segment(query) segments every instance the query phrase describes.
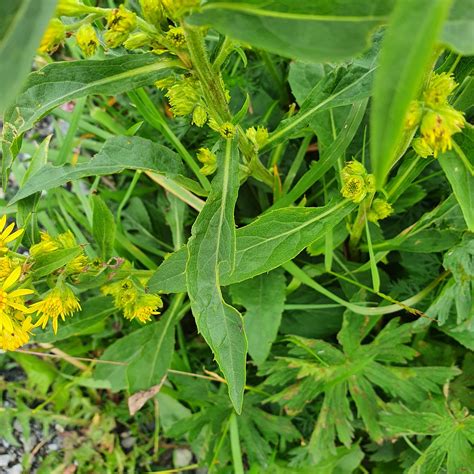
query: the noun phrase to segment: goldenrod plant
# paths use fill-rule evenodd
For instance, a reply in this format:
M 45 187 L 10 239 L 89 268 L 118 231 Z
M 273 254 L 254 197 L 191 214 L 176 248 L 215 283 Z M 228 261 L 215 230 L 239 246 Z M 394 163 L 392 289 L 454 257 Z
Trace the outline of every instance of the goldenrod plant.
M 233 0 L 17 0 L 0 0 L 0 47 L 2 176 L 0 198 L 0 460 L 11 472 L 60 473 L 207 472 L 211 474 L 345 473 L 456 474 L 473 472 L 474 280 L 474 71 L 472 0 Z M 47 448 L 48 438 L 25 441 L 39 427 L 51 435 L 56 448 Z M 22 459 L 4 456 L 3 445 Z

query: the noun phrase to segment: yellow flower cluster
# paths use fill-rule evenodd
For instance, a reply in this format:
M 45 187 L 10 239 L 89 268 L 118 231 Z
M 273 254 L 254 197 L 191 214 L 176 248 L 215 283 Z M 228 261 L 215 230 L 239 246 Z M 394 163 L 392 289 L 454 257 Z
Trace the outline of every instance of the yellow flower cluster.
M 89 24 L 84 24 L 78 29 L 76 36 L 76 40 L 78 45 L 85 57 L 89 57 L 95 54 L 96 51 L 99 44 L 99 40 L 96 32 L 93 26 Z
M 136 14 L 128 10 L 122 4 L 117 8 L 112 10 L 109 14 L 107 20 L 107 30 L 104 36 L 105 41 L 108 46 L 112 48 L 118 47 L 127 39 L 129 35 L 136 27 Z
M 343 186 L 341 190 L 341 195 L 355 203 L 359 203 L 364 200 L 367 195 L 375 192 L 375 180 L 373 174 L 368 174 L 364 166 L 359 162 L 355 160 L 348 162 L 342 171 L 342 178 Z
M 118 309 L 122 310 L 125 318 L 131 320 L 136 319 L 142 323 L 149 322 L 152 316 L 160 314 L 158 310 L 163 304 L 161 297 L 155 294 L 146 293 L 144 287 L 128 277 L 127 279 L 106 285 L 101 288 L 104 295 L 111 295 L 114 299 L 114 304 Z
M 143 17 L 147 21 L 153 25 L 159 25 L 163 19 L 164 14 L 162 5 L 159 0 L 140 0 L 140 4 Z
M 257 150 L 264 146 L 268 139 L 268 129 L 259 125 L 258 127 L 251 127 L 246 130 L 246 135 L 253 144 Z
M 183 78 L 182 80 L 175 82 L 175 84 L 171 86 L 166 94 L 170 104 L 172 112 L 176 116 L 184 116 L 192 114 L 197 104 L 199 104 L 201 96 L 200 89 L 200 85 L 197 80 L 190 78 Z
M 61 43 L 65 40 L 66 34 L 65 26 L 63 24 L 59 19 L 53 17 L 50 21 L 41 41 L 38 51 L 41 53 L 45 53 L 50 54 L 57 50 Z
M 8 252 L 8 248 L 6 244 L 7 244 L 13 241 L 23 234 L 23 229 L 18 229 L 17 231 L 13 232 L 15 225 L 16 224 L 12 223 L 5 228 L 7 220 L 6 214 L 0 218 L 0 256 Z
M 405 123 L 407 129 L 412 129 L 420 125 L 420 130 L 421 136 L 413 140 L 412 145 L 417 154 L 423 157 L 433 156 L 437 157 L 440 152 L 442 153 L 452 148 L 452 136 L 461 131 L 465 124 L 465 119 L 462 113 L 453 108 L 448 102 L 449 97 L 457 86 L 457 84 L 451 75 L 446 73 L 433 75 L 426 89 L 423 93 L 423 101 L 412 101 Z

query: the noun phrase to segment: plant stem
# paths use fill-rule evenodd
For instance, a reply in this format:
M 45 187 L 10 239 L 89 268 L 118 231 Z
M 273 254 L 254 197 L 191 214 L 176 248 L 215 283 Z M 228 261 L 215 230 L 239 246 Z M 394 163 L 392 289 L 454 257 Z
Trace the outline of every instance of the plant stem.
M 235 474 L 244 474 L 244 470 L 242 460 L 242 455 L 241 451 L 239 434 L 238 429 L 238 424 L 236 414 L 232 413 L 230 420 L 230 436 L 232 456 Z
M 360 203 L 356 219 L 353 225 L 350 233 L 349 246 L 349 250 L 351 257 L 356 258 L 358 257 L 359 253 L 358 245 L 365 227 L 366 217 L 368 212 L 370 208 L 374 197 L 374 193 L 371 193 Z

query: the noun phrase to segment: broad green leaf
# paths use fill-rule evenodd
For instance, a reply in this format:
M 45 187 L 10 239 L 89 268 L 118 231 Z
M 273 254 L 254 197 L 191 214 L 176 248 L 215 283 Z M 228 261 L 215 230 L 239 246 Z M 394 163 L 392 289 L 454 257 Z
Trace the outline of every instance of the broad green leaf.
M 257 364 L 261 364 L 268 356 L 277 335 L 284 307 L 286 283 L 283 271 L 275 270 L 270 272 L 231 286 L 230 291 L 233 303 L 244 306 L 247 310 L 244 316 L 245 331 L 248 339 L 248 350 L 251 357 Z
M 454 0 L 448 20 L 445 25 L 441 38 L 442 43 L 459 54 L 465 56 L 474 55 L 474 0 Z
M 49 20 L 52 16 L 56 6 L 57 0 L 18 0 L 14 1 L 6 0 L 0 0 L 0 77 L 2 81 L 2 92 L 0 96 L 0 117 L 4 110 L 18 93 L 26 76 L 30 71 L 33 58 Z
M 33 267 L 33 271 L 36 278 L 40 278 L 49 275 L 58 269 L 66 265 L 82 253 L 82 248 L 79 246 L 73 248 L 61 249 L 39 255 L 35 258 L 35 262 Z
M 186 20 L 195 25 L 209 25 L 232 38 L 286 57 L 316 62 L 337 61 L 348 58 L 366 49 L 370 43 L 370 36 L 375 28 L 385 22 L 392 6 L 394 0 L 340 0 L 336 2 L 329 2 L 325 0 L 278 0 L 261 2 L 263 0 L 237 0 L 231 1 L 211 0 L 202 7 L 199 12 Z
M 10 355 L 22 368 L 26 373 L 29 383 L 36 389 L 40 395 L 45 396 L 53 382 L 58 379 L 58 374 L 55 368 L 51 363 L 47 361 L 32 355 L 12 352 Z
M 192 310 L 198 329 L 213 351 L 215 358 L 227 381 L 230 398 L 236 411 L 241 413 L 245 381 L 247 342 L 244 331 L 242 316 L 237 310 L 224 301 L 220 287 L 221 275 L 228 275 L 234 270 L 236 241 L 235 232 L 234 209 L 238 194 L 239 184 L 238 168 L 239 158 L 236 140 L 229 140 L 221 145 L 218 163 L 218 172 L 212 183 L 211 191 L 204 207 L 194 223 L 191 237 L 188 244 L 188 259 L 186 269 L 186 282 Z
M 46 330 L 42 331 L 35 329 L 34 342 L 43 343 L 50 343 L 60 341 L 72 337 L 82 335 L 93 334 L 97 332 L 98 327 L 102 327 L 103 320 L 116 311 L 112 304 L 110 297 L 96 296 L 97 297 L 87 298 L 82 305 L 82 310 L 67 318 L 58 325 L 58 331 L 55 335 L 50 325 Z
M 145 343 L 141 345 L 141 350 L 138 356 L 131 361 L 127 369 L 127 376 L 130 392 L 134 393 L 142 390 L 146 390 L 151 387 L 159 384 L 163 377 L 167 372 L 170 366 L 175 344 L 175 334 L 176 312 L 171 307 L 161 318 L 159 322 L 153 325 L 153 330 L 148 335 L 148 339 Z
M 13 198 L 10 204 L 14 203 L 39 191 L 44 191 L 61 186 L 70 181 L 91 176 L 100 176 L 118 173 L 126 169 L 150 171 L 166 174 L 173 176 L 183 171 L 183 167 L 180 156 L 164 146 L 140 137 L 118 137 L 108 139 L 99 153 L 87 162 L 76 165 L 53 166 L 47 165 L 34 174 L 30 178 Z
M 95 195 L 92 197 L 93 209 L 92 232 L 96 243 L 99 245 L 101 260 L 106 260 L 112 256 L 115 237 L 116 226 L 114 216 L 106 204 L 100 196 Z
M 296 256 L 317 238 L 327 228 L 331 228 L 336 225 L 356 207 L 348 201 L 342 201 L 337 204 L 319 208 L 302 208 L 294 207 L 278 209 L 264 214 L 248 225 L 238 229 L 236 233 L 236 266 L 234 272 L 228 276 L 224 275 L 221 282 L 224 286 L 240 282 L 266 272 L 273 270 Z M 176 292 L 186 291 L 185 267 L 186 261 L 186 247 L 173 254 L 163 262 L 150 280 L 149 284 L 151 291 Z
M 399 0 L 395 7 L 383 41 L 380 57 L 380 66 L 375 75 L 371 121 L 371 154 L 372 170 L 375 175 L 377 188 L 381 189 L 384 185 L 391 168 L 405 150 L 410 137 L 404 128 L 405 118 L 411 101 L 417 97 L 424 79 L 434 60 L 433 53 L 444 22 L 448 14 L 452 0 Z
M 361 104 L 367 104 L 364 100 L 370 96 L 372 91 L 372 81 L 374 76 L 375 68 L 369 69 L 358 67 L 347 68 L 342 67 L 335 70 L 323 78 L 314 88 L 305 100 L 297 114 L 289 118 L 282 121 L 274 132 L 272 132 L 265 146 L 267 148 L 275 145 L 299 132 L 310 124 L 316 115 L 324 110 L 356 103 Z
M 149 84 L 169 74 L 171 68 L 178 66 L 176 61 L 160 59 L 155 54 L 128 55 L 100 61 L 90 60 L 55 62 L 30 75 L 21 93 L 4 114 L 3 151 L 3 178 L 17 154 L 21 145 L 21 138 L 24 132 L 30 129 L 34 123 L 55 107 L 71 100 L 93 94 L 114 95 Z
M 468 161 L 466 155 L 462 160 L 459 153 L 465 154 L 459 147 L 459 151 L 453 150 L 443 153 L 439 158 L 439 162 L 453 190 L 455 196 L 460 206 L 468 228 L 472 232 L 474 232 L 474 177 L 471 170 L 469 170 L 464 160 Z M 469 151 L 474 151 L 473 146 Z

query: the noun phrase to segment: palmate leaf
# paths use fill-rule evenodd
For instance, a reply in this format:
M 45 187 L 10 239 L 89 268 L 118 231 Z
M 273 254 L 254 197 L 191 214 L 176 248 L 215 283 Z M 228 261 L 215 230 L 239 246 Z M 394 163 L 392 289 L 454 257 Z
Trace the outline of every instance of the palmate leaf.
M 390 404 L 387 411 L 381 415 L 381 421 L 391 436 L 411 436 L 420 435 L 433 437 L 432 442 L 408 470 L 408 474 L 435 474 L 439 472 L 447 472 L 448 474 L 467 473 L 471 472 L 474 464 L 474 416 L 470 415 L 468 410 L 460 406 L 458 402 L 448 403 L 446 399 L 438 398 L 433 400 L 425 401 L 414 411 L 400 404 Z
M 262 373 L 268 375 L 265 384 L 282 389 L 277 394 L 270 397 L 268 401 L 277 402 L 291 413 L 301 411 L 310 402 L 322 395 L 322 406 L 308 448 L 308 454 L 314 463 L 320 461 L 326 453 L 335 453 L 337 439 L 347 447 L 351 445 L 354 433 L 353 420 L 356 416 L 361 419 L 370 437 L 377 442 L 382 441 L 384 434 L 380 419 L 380 412 L 385 403 L 380 396 L 379 392 L 410 403 L 421 402 L 428 393 L 439 393 L 441 385 L 460 372 L 456 369 L 447 367 L 403 367 L 405 363 L 416 355 L 416 351 L 407 344 L 411 338 L 413 326 L 409 324 L 399 326 L 397 320 L 391 320 L 371 343 L 361 344 L 377 320 L 348 312 L 344 315 L 344 323 L 339 335 L 341 350 L 326 342 L 294 336 L 288 337 L 290 349 L 287 356 L 263 365 Z
M 234 212 L 239 186 L 238 170 L 239 156 L 236 140 L 228 140 L 221 143 L 218 172 L 212 183 L 211 191 L 205 205 L 192 227 L 192 235 L 187 246 L 188 254 L 186 269 L 186 284 L 192 310 L 198 329 L 214 353 L 215 358 L 227 381 L 230 397 L 237 412 L 241 413 L 246 374 L 247 343 L 241 313 L 224 301 L 220 286 L 222 276 L 232 273 L 235 263 L 236 246 Z

